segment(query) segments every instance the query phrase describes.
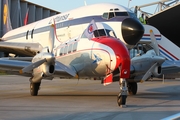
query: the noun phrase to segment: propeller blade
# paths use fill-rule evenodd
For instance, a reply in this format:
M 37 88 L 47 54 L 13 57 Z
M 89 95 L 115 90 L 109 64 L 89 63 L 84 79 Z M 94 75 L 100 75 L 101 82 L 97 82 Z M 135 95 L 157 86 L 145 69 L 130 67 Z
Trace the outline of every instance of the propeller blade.
M 65 65 L 60 62 L 56 61 L 56 64 L 65 71 L 69 74 L 73 76 L 76 76 L 76 73 L 71 69 Z
M 23 73 L 28 72 L 39 66 L 45 62 L 46 62 L 46 59 L 43 59 L 38 61 L 34 63 L 33 63 L 26 67 L 25 67 L 21 70 L 18 72 L 22 74 Z
M 150 36 L 153 47 L 154 50 L 157 56 L 161 55 L 160 54 L 158 45 L 157 41 L 153 32 L 153 30 L 150 30 Z
M 156 63 L 152 66 L 151 67 L 146 73 L 143 77 L 141 81 L 142 82 L 144 82 L 146 80 L 151 76 L 153 71 L 157 65 L 157 63 Z
M 50 52 L 51 54 L 53 51 L 55 38 L 54 34 L 55 24 L 53 24 L 50 26 L 49 39 L 48 43 Z

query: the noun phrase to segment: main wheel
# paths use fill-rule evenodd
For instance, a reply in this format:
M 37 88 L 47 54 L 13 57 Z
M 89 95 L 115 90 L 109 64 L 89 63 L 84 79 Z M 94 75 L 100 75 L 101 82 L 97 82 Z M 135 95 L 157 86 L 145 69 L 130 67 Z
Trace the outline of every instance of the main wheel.
M 137 83 L 135 82 L 129 82 L 128 85 L 128 91 L 129 95 L 136 95 L 137 91 Z
M 126 104 L 126 100 L 127 96 L 125 95 L 121 95 L 120 93 L 117 97 L 117 100 L 118 106 L 125 105 Z
M 30 94 L 33 96 L 37 96 L 38 94 L 39 87 L 41 83 L 30 83 Z

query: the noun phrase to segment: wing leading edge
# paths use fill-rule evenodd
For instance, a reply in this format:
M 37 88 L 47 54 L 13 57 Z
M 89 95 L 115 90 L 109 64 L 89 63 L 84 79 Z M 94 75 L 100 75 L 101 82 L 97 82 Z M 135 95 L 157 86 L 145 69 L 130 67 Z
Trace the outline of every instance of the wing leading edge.
M 0 42 L 0 51 L 6 52 L 8 53 L 12 53 L 17 55 L 26 56 L 32 56 L 36 55 L 37 52 L 42 50 L 42 46 L 38 43 L 24 43 L 8 42 Z
M 17 75 L 27 76 L 31 77 L 32 75 L 32 71 L 31 71 L 21 74 L 20 71 L 21 70 L 26 67 L 32 64 L 32 62 L 26 61 L 13 60 L 9 60 L 9 58 L 1 58 L 0 61 L 0 70 L 2 70 L 6 72 L 7 73 L 15 74 L 15 75 L 19 74 Z M 74 77 L 76 75 L 75 70 L 74 70 L 63 64 L 58 62 L 60 64 L 55 64 L 55 71 L 53 75 L 53 77 Z M 70 71 L 72 72 L 69 72 L 65 70 L 61 67 L 64 67 Z M 61 66 L 58 65 L 61 64 Z

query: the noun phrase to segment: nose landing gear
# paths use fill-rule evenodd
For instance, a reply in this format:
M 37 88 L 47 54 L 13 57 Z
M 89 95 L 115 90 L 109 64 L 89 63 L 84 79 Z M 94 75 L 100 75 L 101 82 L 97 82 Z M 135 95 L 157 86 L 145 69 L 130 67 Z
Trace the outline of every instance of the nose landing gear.
M 120 86 L 120 92 L 117 97 L 117 100 L 118 106 L 122 107 L 126 107 L 126 103 L 127 93 L 127 89 L 126 80 L 121 78 L 120 78 L 119 82 Z

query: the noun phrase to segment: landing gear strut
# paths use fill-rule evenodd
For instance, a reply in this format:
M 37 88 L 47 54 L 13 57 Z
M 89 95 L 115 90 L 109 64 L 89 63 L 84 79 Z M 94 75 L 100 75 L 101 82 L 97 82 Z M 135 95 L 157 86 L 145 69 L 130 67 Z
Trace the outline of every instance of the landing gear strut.
M 136 95 L 137 91 L 137 82 L 129 82 L 127 83 L 128 91 L 129 95 Z
M 121 78 L 119 82 L 121 83 L 119 83 L 120 85 L 120 92 L 117 97 L 117 102 L 119 106 L 124 107 L 125 107 L 126 104 L 127 92 L 126 80 Z
M 30 86 L 30 92 L 31 96 L 37 96 L 38 94 L 38 92 L 41 82 L 37 83 L 32 83 L 31 81 Z

